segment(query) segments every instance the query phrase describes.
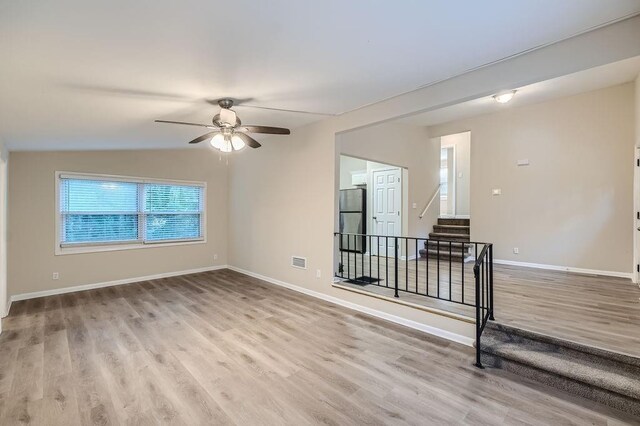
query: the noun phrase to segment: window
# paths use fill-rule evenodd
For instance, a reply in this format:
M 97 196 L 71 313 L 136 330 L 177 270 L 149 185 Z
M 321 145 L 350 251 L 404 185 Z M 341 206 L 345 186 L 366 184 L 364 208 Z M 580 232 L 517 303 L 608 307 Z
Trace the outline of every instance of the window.
M 96 251 L 144 247 L 151 244 L 172 244 L 204 241 L 204 183 L 161 181 L 157 180 L 95 175 L 83 175 L 68 173 L 57 173 L 58 203 L 58 235 L 56 253 Z

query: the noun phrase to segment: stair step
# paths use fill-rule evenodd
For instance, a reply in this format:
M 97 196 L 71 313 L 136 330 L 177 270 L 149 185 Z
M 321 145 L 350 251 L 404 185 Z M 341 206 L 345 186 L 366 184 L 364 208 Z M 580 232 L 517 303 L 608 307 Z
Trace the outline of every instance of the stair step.
M 433 228 L 436 233 L 459 234 L 470 235 L 470 226 L 454 225 L 434 225 Z
M 421 258 L 424 258 L 428 255 L 430 259 L 437 259 L 438 257 L 442 260 L 445 261 L 451 258 L 452 261 L 457 261 L 464 260 L 465 263 L 474 260 L 474 256 L 468 253 L 463 253 L 460 251 L 452 251 L 450 257 L 448 250 L 441 250 L 438 256 L 437 250 L 431 249 L 428 250 L 424 249 L 420 249 L 419 252 Z
M 449 250 L 449 245 L 451 242 L 451 247 L 453 251 L 461 251 L 464 243 L 464 250 L 469 251 L 473 249 L 474 245 L 463 241 L 453 241 L 433 240 L 425 241 L 425 247 L 427 246 L 435 250 L 439 246 L 441 251 L 444 250 Z
M 453 225 L 466 226 L 470 226 L 470 219 L 460 218 L 438 218 L 438 225 Z
M 429 238 L 434 240 L 447 241 L 470 242 L 470 236 L 468 235 L 459 234 L 441 233 L 430 233 Z
M 505 369 L 555 387 L 559 388 L 636 415 L 640 415 L 640 359 L 626 355 L 580 344 L 492 322 L 489 322 L 481 340 L 483 364 Z

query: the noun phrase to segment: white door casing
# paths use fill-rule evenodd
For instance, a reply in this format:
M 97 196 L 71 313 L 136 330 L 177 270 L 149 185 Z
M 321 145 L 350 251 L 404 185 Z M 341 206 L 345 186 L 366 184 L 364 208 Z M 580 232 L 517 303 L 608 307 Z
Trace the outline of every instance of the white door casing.
M 373 235 L 393 237 L 401 235 L 402 181 L 401 183 L 402 171 L 399 167 L 390 169 L 374 170 L 372 174 L 373 186 L 373 204 L 372 213 Z M 380 238 L 378 242 L 374 241 L 372 247 L 374 255 L 386 255 L 393 256 L 394 252 L 394 238 Z

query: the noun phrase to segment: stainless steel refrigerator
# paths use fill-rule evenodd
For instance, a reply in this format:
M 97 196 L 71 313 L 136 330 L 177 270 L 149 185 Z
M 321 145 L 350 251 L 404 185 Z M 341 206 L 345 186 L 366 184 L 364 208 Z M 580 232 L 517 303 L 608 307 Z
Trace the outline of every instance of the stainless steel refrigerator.
M 340 250 L 364 253 L 366 252 L 366 216 L 366 189 L 362 188 L 355 189 L 348 189 L 340 190 L 339 205 L 339 232 L 342 234 L 362 234 L 362 236 L 346 235 L 341 235 Z

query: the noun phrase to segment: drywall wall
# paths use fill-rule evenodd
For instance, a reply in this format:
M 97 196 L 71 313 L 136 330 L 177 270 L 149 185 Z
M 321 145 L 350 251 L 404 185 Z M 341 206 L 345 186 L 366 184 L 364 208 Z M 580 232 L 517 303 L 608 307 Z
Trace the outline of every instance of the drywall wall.
M 352 156 L 404 168 L 406 172 L 407 187 L 403 194 L 404 203 L 403 230 L 404 235 L 424 237 L 428 235 L 437 217 L 439 204 L 435 202 L 423 219 L 419 219 L 419 215 L 437 188 L 439 181 L 439 144 L 429 138 L 426 127 L 389 123 L 384 123 L 352 131 L 339 134 L 336 138 L 337 149 L 340 154 Z M 368 229 L 373 229 L 371 222 Z M 415 202 L 416 208 L 412 208 Z
M 7 211 L 8 167 L 8 152 L 2 140 L 0 140 L 0 318 L 8 313 L 7 280 Z M 0 323 L 0 333 L 2 331 Z
M 452 176 L 455 181 L 455 212 L 456 216 L 463 216 L 465 217 L 470 215 L 470 194 L 471 180 L 470 147 L 471 136 L 469 131 L 440 137 L 441 146 L 451 146 L 455 147 L 455 164 L 456 176 Z
M 232 157 L 230 168 L 230 214 L 229 263 L 245 270 L 353 303 L 450 331 L 456 330 L 473 337 L 473 328 L 409 308 L 337 289 L 331 286 L 335 252 L 333 231 L 335 231 L 339 161 L 335 147 L 337 133 L 493 94 L 506 88 L 518 87 L 615 61 L 640 55 L 640 16 L 517 57 L 345 114 L 293 130 L 290 137 L 264 139 L 263 148 Z M 306 255 L 309 263 L 306 270 L 290 267 L 291 254 Z
M 441 316 L 332 287 L 334 251 L 334 233 L 337 229 L 336 212 L 339 177 L 339 158 L 334 143 L 325 143 L 332 130 L 329 123 L 324 122 L 293 130 L 290 137 L 266 139 L 259 150 L 244 152 L 230 159 L 229 190 L 230 195 L 229 248 L 229 263 L 235 267 L 328 296 L 434 327 L 463 336 L 472 337 L 474 330 L 473 324 Z M 307 257 L 307 269 L 290 267 L 292 255 Z
M 183 150 L 76 152 L 10 152 L 9 186 L 8 295 L 14 295 L 103 282 L 223 265 L 227 263 L 227 167 L 213 151 L 199 149 Z M 55 239 L 55 171 L 65 171 L 198 181 L 207 182 L 207 243 L 81 254 L 54 255 Z M 59 280 L 52 280 L 52 272 L 59 272 Z M 219 256 L 214 262 L 214 254 Z
M 435 136 L 471 130 L 471 167 L 473 171 L 473 189 L 471 195 L 472 224 L 471 240 L 494 242 L 496 259 L 598 270 L 630 273 L 632 268 L 633 185 L 634 141 L 634 85 L 630 83 L 539 104 L 520 107 L 506 107 L 504 111 L 431 127 L 428 131 Z M 517 160 L 529 159 L 529 166 L 517 166 Z M 501 188 L 502 196 L 492 196 L 493 188 Z M 519 248 L 519 254 L 513 254 L 513 247 Z

